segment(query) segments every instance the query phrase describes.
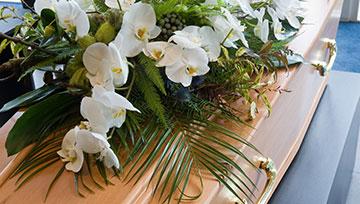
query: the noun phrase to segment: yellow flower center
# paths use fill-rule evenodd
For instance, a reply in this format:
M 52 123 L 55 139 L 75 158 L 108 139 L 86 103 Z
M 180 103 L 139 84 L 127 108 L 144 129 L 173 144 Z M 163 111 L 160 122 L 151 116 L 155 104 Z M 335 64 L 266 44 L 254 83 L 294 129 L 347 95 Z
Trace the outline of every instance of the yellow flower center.
M 81 120 L 79 127 L 80 129 L 85 130 L 89 130 L 90 128 L 90 126 L 88 122 L 82 121 Z
M 125 115 L 125 110 L 124 109 L 120 109 L 120 110 L 114 113 L 113 116 L 114 119 L 118 118 L 124 115 Z
M 64 22 L 66 29 L 68 32 L 75 31 L 76 30 L 76 26 L 72 23 L 70 19 L 65 19 Z
M 193 76 L 196 74 L 198 69 L 195 67 L 189 66 L 191 67 L 187 67 L 186 72 L 187 70 L 188 75 Z
M 112 67 L 112 72 L 116 74 L 121 74 L 123 70 L 121 69 L 123 68 L 118 67 L 114 67 L 113 69 Z
M 144 27 L 145 28 L 140 28 L 136 31 L 136 35 L 138 39 L 142 40 L 142 41 L 147 39 L 149 34 L 148 33 L 148 29 Z
M 152 56 L 153 56 L 155 60 L 160 60 L 163 56 L 163 52 L 162 51 L 157 49 L 153 49 L 152 52 Z

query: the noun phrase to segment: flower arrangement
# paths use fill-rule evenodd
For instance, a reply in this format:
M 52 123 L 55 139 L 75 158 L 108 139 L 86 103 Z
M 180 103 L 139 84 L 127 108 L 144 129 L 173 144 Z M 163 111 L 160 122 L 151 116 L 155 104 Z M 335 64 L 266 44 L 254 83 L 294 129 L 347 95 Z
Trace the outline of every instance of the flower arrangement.
M 18 120 L 8 135 L 6 146 L 9 155 L 14 155 L 33 143 L 32 150 L 12 176 L 19 175 L 19 187 L 48 166 L 61 160 L 64 164 L 50 185 L 49 190 L 64 171 L 73 172 L 75 181 L 85 171 L 92 173 L 94 166 L 104 180 L 105 184 L 109 184 L 108 174 L 111 169 L 114 174 L 125 173 L 127 179 L 138 179 L 147 171 L 153 171 L 151 182 L 156 182 L 155 192 L 160 191 L 161 198 L 170 202 L 176 191 L 185 192 L 191 173 L 201 178 L 201 171 L 207 171 L 239 198 L 237 191 L 241 191 L 251 199 L 251 188 L 255 185 L 226 152 L 230 152 L 242 158 L 249 164 L 253 164 L 234 142 L 256 149 L 239 135 L 214 122 L 211 118 L 216 117 L 236 124 L 246 124 L 246 118 L 240 118 L 238 111 L 233 109 L 230 104 L 242 97 L 249 106 L 249 119 L 256 117 L 256 101 L 262 101 L 271 110 L 266 97 L 267 86 L 273 84 L 276 79 L 276 69 L 302 61 L 285 45 L 294 37 L 301 25 L 301 2 L 297 0 L 260 0 L 256 1 L 240 0 L 142 0 L 35 0 L 34 13 L 18 16 L 13 8 L 3 7 L 0 13 L 0 19 L 17 18 L 24 22 L 15 29 L 14 37 L 1 33 L 1 50 L 10 45 L 15 58 L 0 66 L 18 69 L 23 73 L 20 79 L 36 70 L 45 70 L 44 80 L 45 85 L 6 104 L 0 111 L 5 111 L 18 107 L 27 107 L 26 111 Z M 184 199 L 185 194 L 181 193 L 178 202 Z M 252 92 L 256 92 L 256 97 L 252 98 Z M 154 171 L 149 166 L 155 166 Z M 81 195 L 76 185 L 76 191 Z

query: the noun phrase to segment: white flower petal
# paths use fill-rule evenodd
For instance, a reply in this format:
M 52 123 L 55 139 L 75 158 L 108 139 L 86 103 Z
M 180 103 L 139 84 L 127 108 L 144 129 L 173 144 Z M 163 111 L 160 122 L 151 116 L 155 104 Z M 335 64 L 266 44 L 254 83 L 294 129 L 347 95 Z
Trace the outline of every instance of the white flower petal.
M 85 11 L 82 10 L 78 4 L 74 1 L 71 1 L 61 0 L 55 4 L 55 9 L 59 22 L 60 26 L 72 32 L 75 27 L 77 34 L 78 37 L 81 37 L 87 34 L 90 28 L 89 20 Z
M 156 26 L 150 31 L 149 35 L 150 33 L 150 39 L 153 39 L 159 36 L 161 32 L 161 28 L 157 26 Z
M 241 10 L 245 13 L 251 16 L 251 17 L 255 17 L 254 11 L 250 4 L 249 0 L 236 0 L 240 6 Z
M 111 148 L 108 148 L 106 149 L 101 153 L 103 157 L 102 159 L 104 163 L 107 168 L 115 167 L 115 168 L 119 169 L 120 165 L 118 158 Z
M 94 43 L 87 48 L 83 55 L 83 62 L 86 68 L 90 74 L 95 75 L 98 71 L 100 67 L 103 67 L 104 63 L 104 58 L 107 58 L 110 54 L 110 52 L 106 44 L 102 43 Z
M 44 9 L 49 9 L 54 10 L 55 1 L 53 0 L 36 0 L 34 3 L 34 8 L 35 12 L 39 15 L 41 15 L 41 11 Z
M 111 117 L 112 113 L 110 109 L 100 102 L 92 98 L 88 97 L 84 97 L 82 100 L 80 110 L 82 116 L 89 121 L 90 126 L 92 131 L 97 132 L 102 134 L 106 134 L 111 126 L 112 122 L 112 118 Z M 106 116 L 111 116 L 109 117 Z
M 166 48 L 164 56 L 157 64 L 158 68 L 159 67 L 169 66 L 172 65 L 176 63 L 181 59 L 182 55 L 182 49 L 180 46 L 170 43 L 168 47 Z
M 194 48 L 196 49 L 184 49 L 183 53 L 184 61 L 186 61 L 186 64 L 197 67 L 198 66 L 203 65 L 205 64 L 206 66 L 209 62 L 209 60 L 206 53 L 203 49 L 199 48 Z
M 98 153 L 104 150 L 105 149 L 110 147 L 110 145 L 106 139 L 106 135 L 102 135 L 97 133 L 91 132 L 87 130 L 79 130 L 77 136 L 77 146 L 80 147 L 83 151 L 87 153 L 94 154 Z
M 186 74 L 186 64 L 185 64 L 181 62 L 177 62 L 176 64 L 169 66 L 166 67 L 165 72 L 168 78 L 172 81 L 176 83 L 180 83 L 185 87 L 191 86 L 192 78 L 190 75 Z
M 111 68 L 113 74 L 114 84 L 115 86 L 119 87 L 125 84 L 126 84 L 128 78 L 129 70 L 126 58 L 122 58 L 119 51 L 117 47 L 114 43 L 110 43 L 109 45 L 111 57 L 113 62 L 113 64 Z
M 146 44 L 146 42 L 140 40 L 136 37 L 134 31 L 130 28 L 132 27 L 122 27 L 118 35 L 120 35 L 119 38 L 123 43 L 120 44 L 118 43 L 115 44 L 120 46 L 121 53 L 123 53 L 125 57 L 134 57 L 140 53 L 145 46 Z
M 153 8 L 150 4 L 142 3 L 143 2 L 138 2 L 130 6 L 129 10 L 124 14 L 123 21 L 123 25 L 126 24 L 130 24 L 134 26 L 135 28 L 140 27 L 145 27 L 149 29 L 149 33 L 151 31 L 155 28 L 156 24 L 156 17 L 155 12 Z
M 75 149 L 76 156 L 76 160 L 72 161 L 73 162 L 68 162 L 65 166 L 66 169 L 70 171 L 73 171 L 75 173 L 79 172 L 81 169 L 83 165 L 84 157 L 83 152 L 82 150 L 77 148 L 78 149 Z

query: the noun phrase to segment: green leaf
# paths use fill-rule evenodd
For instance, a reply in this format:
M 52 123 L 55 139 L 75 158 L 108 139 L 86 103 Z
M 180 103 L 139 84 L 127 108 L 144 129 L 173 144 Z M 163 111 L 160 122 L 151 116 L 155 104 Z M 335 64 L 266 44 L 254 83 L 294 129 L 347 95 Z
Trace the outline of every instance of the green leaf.
M 105 12 L 110 8 L 106 5 L 104 0 L 93 0 L 95 8 L 97 11 L 103 13 Z
M 80 99 L 78 96 L 74 96 L 67 93 L 60 93 L 52 96 L 43 101 L 32 106 L 18 119 L 14 126 L 9 133 L 5 145 L 9 156 L 13 155 L 19 152 L 26 147 L 32 143 L 41 141 L 50 134 L 58 128 L 64 126 L 69 120 L 73 120 L 74 116 L 79 114 L 79 107 Z
M 148 78 L 144 72 L 140 70 L 141 71 L 138 71 L 136 83 L 137 86 L 142 93 L 145 101 L 150 109 L 154 112 L 161 122 L 166 126 L 167 122 L 165 115 L 165 109 L 162 103 L 161 98 L 157 91 L 152 82 L 148 80 Z
M 139 60 L 139 61 L 144 67 L 146 73 L 148 77 L 163 94 L 166 95 L 166 91 L 165 89 L 164 82 L 160 73 L 160 71 L 158 67 L 156 67 L 155 62 L 149 58 L 144 55 L 140 55 Z
M 27 93 L 5 104 L 0 110 L 0 112 L 5 112 L 14 108 L 22 107 L 27 106 L 35 102 L 37 102 L 45 98 L 53 93 L 60 88 L 56 86 L 44 86 L 40 88 Z
M 45 26 L 50 25 L 54 22 L 55 22 L 55 12 L 52 10 L 46 8 L 41 11 L 41 21 L 43 25 L 43 27 L 47 27 Z
M 287 66 L 289 66 L 299 64 L 304 62 L 304 57 L 299 54 L 291 53 L 293 54 L 286 55 L 287 62 Z M 272 61 L 275 67 L 281 68 L 286 66 L 285 65 L 283 61 L 277 59 Z

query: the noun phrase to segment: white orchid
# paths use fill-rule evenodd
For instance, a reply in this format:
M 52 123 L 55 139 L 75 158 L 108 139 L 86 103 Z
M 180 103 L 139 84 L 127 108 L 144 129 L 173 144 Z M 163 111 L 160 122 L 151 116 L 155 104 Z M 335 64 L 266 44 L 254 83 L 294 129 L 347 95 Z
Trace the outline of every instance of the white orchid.
M 237 2 L 236 3 L 240 6 L 240 7 L 242 11 L 246 14 L 252 16 L 250 17 L 255 17 L 255 13 L 253 9 L 250 4 L 250 1 L 248 0 L 232 0 Z
M 39 15 L 41 15 L 41 11 L 44 9 L 49 9 L 54 10 L 55 8 L 56 0 L 36 0 L 34 3 L 34 8 L 35 12 Z
M 193 49 L 183 49 L 181 53 L 178 53 L 181 55 L 181 59 L 174 64 L 166 66 L 165 71 L 168 78 L 172 81 L 176 83 L 180 83 L 186 87 L 190 86 L 192 81 L 192 77 L 197 76 L 204 75 L 209 72 L 210 69 L 208 65 L 209 61 L 207 54 L 202 48 L 195 48 Z
M 297 29 L 300 28 L 301 24 L 297 17 L 300 16 L 302 16 L 302 9 L 301 2 L 298 0 L 273 0 L 272 2 L 272 6 L 276 11 L 277 16 L 282 20 L 287 20 L 291 26 Z
M 77 146 L 83 150 L 85 152 L 91 154 L 95 154 L 101 152 L 105 149 L 110 148 L 110 145 L 107 140 L 106 135 L 107 134 L 102 134 L 91 131 L 85 128 L 80 128 L 77 132 L 76 137 Z
M 156 26 L 156 17 L 155 12 L 151 5 L 145 3 L 139 2 L 130 6 L 129 10 L 124 14 L 123 20 L 122 27 L 116 38 L 114 42 L 117 45 L 121 52 L 123 54 L 127 57 L 133 57 L 137 55 L 142 52 L 149 40 L 155 38 L 159 35 L 161 31 L 160 27 Z
M 77 2 L 81 9 L 85 11 L 87 11 L 93 3 L 93 1 L 91 0 L 72 0 L 76 2 Z
M 127 11 L 130 7 L 131 5 L 135 3 L 135 0 L 105 0 L 105 4 L 109 7 L 111 8 L 120 9 L 124 11 Z M 120 3 L 120 8 L 119 6 Z
M 260 11 L 255 11 L 255 13 L 254 13 L 257 19 L 257 24 L 254 29 L 254 35 L 258 37 L 265 43 L 268 41 L 269 31 L 269 22 L 266 18 L 264 21 L 265 9 L 266 8 L 261 8 Z
M 82 167 L 84 159 L 83 151 L 82 150 L 77 144 L 76 140 L 79 129 L 78 127 L 74 127 L 76 128 L 70 130 L 65 136 L 62 143 L 62 149 L 56 153 L 62 158 L 62 161 L 68 163 L 64 166 L 67 170 L 72 171 L 76 173 L 80 171 Z
M 90 27 L 90 25 L 88 17 L 85 11 L 81 9 L 79 5 L 75 1 L 71 1 L 61 0 L 57 3 L 56 4 L 55 9 L 59 22 L 60 26 L 67 30 L 68 31 L 76 31 L 77 37 L 82 37 L 88 34 Z
M 118 169 L 119 169 L 120 165 L 118 158 L 111 148 L 105 148 L 100 154 L 100 155 L 99 159 L 104 162 L 105 166 L 108 168 L 114 167 Z
M 91 130 L 97 132 L 102 133 L 106 133 L 111 127 L 115 127 L 120 128 L 125 121 L 126 117 L 126 110 L 141 112 L 133 106 L 127 99 L 120 95 L 112 91 L 108 91 L 100 86 L 95 86 L 92 91 L 92 97 L 84 97 L 81 103 L 80 111 L 83 117 L 89 121 Z
M 228 10 L 224 8 L 221 8 L 222 12 L 223 11 L 224 15 L 210 17 L 209 19 L 212 23 L 215 30 L 218 33 L 222 36 L 222 40 L 225 40 L 224 45 L 224 46 L 229 47 L 237 48 L 237 45 L 234 43 L 241 39 L 242 44 L 246 47 L 248 47 L 248 43 L 244 35 L 245 26 L 241 25 L 240 21 L 234 16 Z
M 175 43 L 183 48 L 187 48 L 190 49 L 202 47 L 206 50 L 211 61 L 216 61 L 219 56 L 220 56 L 221 50 L 221 36 L 210 27 L 208 26 L 199 27 L 197 26 L 188 26 L 183 29 L 184 30 L 174 32 L 175 34 L 168 40 L 170 41 L 174 41 Z
M 267 7 L 267 10 L 272 19 L 272 26 L 274 30 L 274 34 L 276 39 L 281 40 L 285 40 L 287 38 L 285 34 L 284 36 L 284 32 L 282 24 L 279 19 L 277 15 L 275 10 L 273 8 L 269 7 Z
M 106 167 L 110 168 L 114 166 L 114 167 L 119 168 L 120 165 L 117 157 L 110 147 L 110 145 L 106 138 L 106 135 L 93 132 L 89 130 L 85 128 L 81 129 L 79 129 L 76 135 L 76 138 L 77 144 L 83 151 L 87 153 L 92 154 L 100 153 L 99 160 L 103 161 Z
M 160 67 L 171 65 L 178 61 L 181 57 L 180 53 L 182 52 L 182 48 L 179 46 L 172 43 L 167 42 L 163 41 L 159 41 L 155 42 L 151 42 L 146 44 L 146 46 L 143 51 L 146 56 L 151 58 L 157 61 L 157 66 Z
M 105 43 L 95 43 L 87 48 L 83 56 L 83 62 L 88 72 L 87 76 L 93 86 L 99 85 L 104 87 L 109 90 L 114 90 L 114 86 L 119 87 L 126 84 L 128 78 L 129 70 L 126 58 L 122 57 L 117 47 L 111 42 L 108 47 Z

